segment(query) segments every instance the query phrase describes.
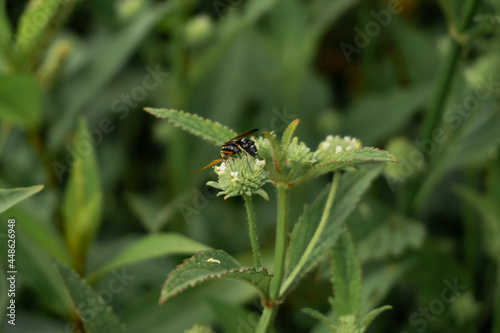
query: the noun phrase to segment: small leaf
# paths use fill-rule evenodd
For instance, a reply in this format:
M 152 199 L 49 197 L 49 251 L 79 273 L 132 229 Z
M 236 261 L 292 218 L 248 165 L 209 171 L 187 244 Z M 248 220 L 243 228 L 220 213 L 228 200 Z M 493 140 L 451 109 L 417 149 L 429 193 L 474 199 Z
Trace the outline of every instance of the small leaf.
M 186 112 L 169 109 L 148 108 L 144 108 L 144 110 L 160 118 L 165 118 L 176 126 L 181 128 L 208 141 L 213 143 L 218 146 L 222 146 L 223 144 L 237 135 L 237 133 L 222 124 L 203 118 L 195 114 L 191 114 Z
M 95 272 L 86 277 L 88 281 L 93 281 L 115 269 L 125 266 L 145 261 L 157 257 L 176 254 L 191 254 L 209 248 L 209 247 L 181 235 L 173 233 L 164 233 L 162 234 L 154 234 L 143 237 L 128 246 L 109 262 Z
M 361 268 L 350 232 L 346 230 L 341 235 L 336 245 L 333 249 L 331 269 L 332 269 L 332 282 L 334 290 L 334 297 L 332 303 L 333 309 L 337 317 L 345 315 L 354 315 L 359 318 L 361 311 L 361 292 L 362 288 L 361 283 Z
M 65 282 L 68 291 L 76 308 L 76 310 L 82 321 L 83 321 L 88 332 L 125 332 L 125 329 L 113 313 L 111 307 L 107 306 L 104 300 L 95 293 L 90 286 L 71 269 L 56 259 L 53 260 L 61 276 Z
M 283 152 L 281 146 L 276 138 L 276 136 L 271 134 L 267 132 L 263 132 L 263 134 L 268 140 L 270 144 L 271 151 L 273 160 L 273 164 L 274 168 L 271 168 L 272 172 L 272 175 L 278 176 L 281 171 L 281 166 L 283 163 L 284 159 Z
M 381 313 L 387 310 L 391 310 L 392 308 L 393 307 L 389 305 L 385 305 L 373 310 L 368 313 L 361 319 L 363 327 L 366 328 L 367 328 L 374 319 Z
M 258 271 L 253 267 L 248 268 L 243 266 L 234 258 L 222 250 L 207 250 L 200 252 L 196 255 L 186 260 L 170 273 L 162 289 L 159 304 L 163 303 L 172 297 L 183 291 L 189 287 L 193 287 L 200 283 L 212 278 L 225 278 L 234 279 L 246 282 L 255 287 L 263 299 L 269 299 L 269 288 L 272 276 L 264 268 Z
M 79 123 L 77 134 L 74 141 L 73 168 L 65 190 L 63 206 L 63 212 L 65 227 L 65 233 L 66 240 L 76 264 L 82 267 L 85 261 L 86 252 L 92 241 L 100 225 L 102 206 L 102 192 L 98 167 L 95 154 L 86 123 L 82 118 Z
M 40 86 L 35 77 L 27 74 L 15 74 L 13 75 L 0 75 L 0 120 L 15 123 L 13 124 L 24 126 L 35 126 L 39 123 L 41 111 L 42 93 Z
M 397 160 L 393 155 L 388 152 L 374 148 L 365 148 L 361 148 L 343 151 L 337 154 L 332 155 L 331 158 L 324 158 L 316 164 L 294 181 L 294 184 L 296 184 L 335 170 L 342 168 L 358 166 L 362 164 L 374 162 L 396 162 Z
M 296 119 L 290 123 L 285 130 L 282 137 L 281 146 L 284 147 L 288 146 L 290 143 L 297 126 L 298 126 L 299 122 L 299 119 Z
M 8 209 L 17 203 L 29 197 L 42 190 L 44 186 L 42 185 L 38 185 L 34 186 L 21 188 L 5 189 L 0 189 L 0 213 L 1 213 Z
M 314 309 L 310 308 L 304 308 L 300 311 L 307 314 L 314 318 L 315 318 L 321 321 L 330 328 L 330 329 L 333 333 L 335 329 L 335 322 L 320 312 Z

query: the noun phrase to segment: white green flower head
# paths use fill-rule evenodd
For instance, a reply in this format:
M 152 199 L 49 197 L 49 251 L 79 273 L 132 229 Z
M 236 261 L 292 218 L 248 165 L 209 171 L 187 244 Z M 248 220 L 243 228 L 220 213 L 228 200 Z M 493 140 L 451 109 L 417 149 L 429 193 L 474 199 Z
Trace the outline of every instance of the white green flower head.
M 328 135 L 325 141 L 323 141 L 319 144 L 317 152 L 319 156 L 323 157 L 325 156 L 332 155 L 340 153 L 344 151 L 360 148 L 361 144 L 359 139 L 353 137 L 347 136 L 342 137 L 337 135 L 337 136 Z
M 236 196 L 251 196 L 254 194 L 258 194 L 267 201 L 269 200 L 269 195 L 261 188 L 265 184 L 271 182 L 269 178 L 269 173 L 264 169 L 265 165 L 265 161 L 243 155 L 235 158 L 232 158 L 226 162 L 222 162 L 220 166 L 216 166 L 214 169 L 218 176 L 218 182 L 212 181 L 207 182 L 208 185 L 221 190 L 217 195 L 218 196 L 224 195 L 224 199 Z

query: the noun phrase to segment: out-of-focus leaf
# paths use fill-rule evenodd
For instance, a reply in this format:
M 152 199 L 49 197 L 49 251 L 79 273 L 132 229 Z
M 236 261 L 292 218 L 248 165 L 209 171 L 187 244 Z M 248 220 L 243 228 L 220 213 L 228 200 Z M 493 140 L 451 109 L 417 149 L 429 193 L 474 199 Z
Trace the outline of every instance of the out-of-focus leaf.
M 482 195 L 473 190 L 462 187 L 456 187 L 456 191 L 482 218 L 483 241 L 486 251 L 500 264 L 500 209 L 497 203 L 493 201 L 487 196 Z
M 253 332 L 257 326 L 260 318 L 260 313 L 253 311 L 253 312 L 247 309 L 242 306 L 217 299 L 210 299 L 208 302 L 215 313 L 217 318 L 217 322 L 223 329 L 225 333 L 240 333 L 245 331 L 249 332 Z M 274 330 L 270 331 L 274 333 Z
M 211 328 L 210 326 L 201 326 L 197 324 L 195 324 L 192 328 L 185 331 L 183 332 L 186 333 L 212 333 L 214 332 Z
M 65 282 L 66 287 L 73 301 L 75 307 L 80 318 L 84 322 L 86 329 L 90 332 L 108 332 L 112 333 L 119 332 L 125 332 L 124 327 L 113 313 L 111 307 L 107 306 L 104 300 L 95 293 L 89 285 L 67 266 L 55 259 L 54 261 L 59 273 Z
M 161 18 L 171 11 L 173 6 L 171 2 L 167 2 L 138 15 L 132 22 L 115 35 L 111 36 L 107 42 L 103 43 L 101 48 L 89 53 L 89 58 L 84 66 L 70 77 L 65 78 L 67 84 L 63 86 L 59 94 L 60 104 L 60 122 L 56 124 L 49 138 L 49 148 L 51 149 L 61 144 L 63 136 L 67 134 L 73 124 L 76 115 L 84 105 L 90 101 L 94 96 L 102 91 L 108 81 L 113 78 L 124 65 L 132 53 L 136 51 L 137 47 L 148 35 Z M 145 70 L 145 75 L 157 75 L 156 80 L 160 82 L 165 79 L 166 72 L 157 64 Z
M 426 104 L 431 92 L 431 85 L 427 84 L 412 87 L 407 89 L 397 88 L 387 92 L 374 95 L 369 95 L 357 99 L 348 109 L 344 123 L 342 125 L 342 134 L 354 136 L 360 139 L 363 145 L 370 146 L 375 144 L 395 133 L 403 126 L 418 109 Z
M 20 230 L 16 234 L 16 267 L 18 272 L 18 276 L 33 290 L 36 296 L 47 308 L 61 316 L 66 317 L 70 316 L 72 308 L 71 301 L 67 293 L 65 292 L 61 278 L 53 268 L 51 261 L 45 250 L 32 241 L 33 240 Z M 17 224 L 22 221 L 16 221 Z
M 320 194 L 314 204 L 309 208 L 305 208 L 304 213 L 296 224 L 291 236 L 289 249 L 288 272 L 287 276 L 281 288 L 280 294 L 284 295 L 292 285 L 325 258 L 336 241 L 338 236 L 343 228 L 343 223 L 347 217 L 354 209 L 359 199 L 374 179 L 382 171 L 382 166 L 371 166 L 353 172 L 349 172 L 342 176 L 336 192 L 332 208 L 328 215 L 328 220 L 325 228 L 321 233 L 312 251 L 306 252 L 311 239 L 320 223 L 320 214 L 317 210 L 322 210 L 326 200 L 326 192 Z M 299 268 L 298 264 L 302 261 L 303 263 Z
M 407 248 L 417 249 L 422 245 L 425 238 L 426 230 L 424 226 L 421 222 L 409 219 L 396 213 L 393 213 L 383 220 L 377 228 L 358 241 L 357 248 L 359 257 L 361 261 L 365 261 L 369 259 L 378 258 L 382 258 L 386 256 L 396 256 L 401 255 Z
M 103 198 L 97 162 L 93 146 L 85 119 L 81 118 L 79 124 L 78 129 L 73 146 L 73 161 L 71 174 L 66 187 L 63 204 L 63 212 L 65 227 L 65 233 L 66 241 L 76 265 L 81 268 L 83 267 L 87 250 L 93 240 L 101 222 L 101 214 L 103 203 Z
M 209 249 L 209 246 L 202 244 L 181 235 L 173 233 L 166 233 L 162 234 L 155 234 L 143 237 L 128 246 L 109 262 L 95 272 L 91 273 L 87 278 L 90 282 L 113 270 L 118 268 L 161 256 L 177 254 L 191 254 L 203 250 Z
M 371 311 L 364 316 L 361 321 L 362 323 L 362 327 L 366 328 L 367 327 L 368 327 L 373 320 L 381 313 L 387 310 L 393 309 L 392 308 L 392 306 L 386 305 L 384 306 L 382 306 Z
M 26 66 L 25 62 L 27 58 L 32 56 L 36 52 L 38 52 L 37 48 L 43 43 L 47 32 L 61 6 L 68 5 L 68 3 L 59 1 L 55 2 L 50 0 L 43 0 L 41 1 L 33 1 L 29 2 L 20 18 L 17 28 L 15 49 L 17 61 L 21 67 Z
M 15 123 L 13 124 L 24 126 L 35 126 L 40 122 L 42 95 L 41 89 L 35 77 L 27 74 L 13 74 L 11 75 L 4 75 L 0 76 L 0 120 Z
M 167 109 L 145 108 L 144 110 L 160 118 L 165 118 L 175 125 L 214 144 L 221 147 L 223 144 L 237 135 L 237 133 L 225 126 L 217 122 L 212 121 L 208 119 L 205 119 L 197 115 L 175 110 Z
M 179 203 L 176 201 L 170 203 L 166 205 L 165 204 L 161 205 L 154 202 L 153 199 L 147 198 L 137 194 L 128 193 L 126 197 L 131 207 L 140 219 L 146 229 L 150 232 L 157 232 L 162 229 L 171 217 Z
M 339 240 L 333 248 L 331 269 L 334 297 L 331 303 L 337 318 L 344 315 L 352 315 L 359 317 L 361 313 L 361 266 L 357 257 L 351 233 L 347 230 L 340 235 Z
M 240 280 L 254 286 L 264 299 L 269 299 L 269 289 L 272 276 L 268 274 L 267 270 L 264 268 L 258 271 L 253 267 L 249 268 L 243 266 L 231 256 L 222 250 L 209 250 L 202 251 L 198 254 L 186 260 L 170 273 L 165 283 L 162 288 L 160 299 L 160 304 L 164 302 L 188 288 L 196 285 L 209 279 L 218 278 L 224 278 Z
M 5 189 L 0 189 L 0 213 L 1 213 L 8 209 L 17 203 L 29 197 L 42 190 L 44 186 L 42 185 L 37 185 L 35 186 L 27 187 L 23 188 Z
M 0 0 L 0 73 L 4 73 L 7 69 L 10 61 L 11 61 L 10 57 L 12 52 L 9 44 L 12 43 L 12 29 L 7 13 L 6 8 L 7 8 L 6 4 L 6 0 Z

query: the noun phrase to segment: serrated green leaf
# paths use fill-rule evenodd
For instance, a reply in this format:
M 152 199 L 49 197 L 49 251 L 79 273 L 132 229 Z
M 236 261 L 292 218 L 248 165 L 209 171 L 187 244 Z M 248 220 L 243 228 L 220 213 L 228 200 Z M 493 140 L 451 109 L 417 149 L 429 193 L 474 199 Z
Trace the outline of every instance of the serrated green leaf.
M 307 214 L 303 214 L 295 226 L 290 240 L 289 255 L 289 273 L 280 290 L 280 295 L 284 295 L 289 289 L 294 284 L 321 261 L 325 258 L 336 241 L 338 236 L 343 229 L 343 224 L 348 215 L 352 212 L 361 196 L 375 178 L 382 171 L 382 166 L 371 166 L 352 172 L 347 173 L 341 177 L 331 210 L 328 215 L 328 220 L 324 229 L 310 251 L 306 251 L 311 241 L 310 236 L 315 233 L 321 221 L 317 220 L 318 212 L 312 213 L 312 211 L 320 209 L 323 199 L 321 199 L 322 194 L 309 210 Z M 314 219 L 309 218 L 310 214 Z
M 389 305 L 385 305 L 371 311 L 364 316 L 361 321 L 364 328 L 366 329 L 375 318 L 381 313 L 387 310 L 393 309 L 391 308 L 393 307 Z
M 313 166 L 293 182 L 296 184 L 335 170 L 342 168 L 358 166 L 362 164 L 377 162 L 396 162 L 397 160 L 393 155 L 388 152 L 374 148 L 368 148 L 363 147 L 355 149 L 342 151 L 342 152 L 335 154 L 331 157 L 323 159 Z
M 17 125 L 26 126 L 35 126 L 39 123 L 41 110 L 42 94 L 40 86 L 35 77 L 27 74 L 15 74 L 11 75 L 4 75 L 0 76 L 0 120 L 11 122 Z
M 86 252 L 93 240 L 101 222 L 102 200 L 102 191 L 97 162 L 92 141 L 90 140 L 90 136 L 85 119 L 81 119 L 79 123 L 77 134 L 74 141 L 73 148 L 73 168 L 66 187 L 63 204 L 63 212 L 65 227 L 65 232 L 66 242 L 69 247 L 78 269 L 83 268 Z
M 124 328 L 112 311 L 111 307 L 107 306 L 103 299 L 97 295 L 87 283 L 82 279 L 71 269 L 54 258 L 55 265 L 64 281 L 75 306 L 78 314 L 83 322 L 88 332 L 105 332 L 109 333 L 120 332 L 125 332 Z
M 361 268 L 350 232 L 346 230 L 340 236 L 339 240 L 333 248 L 331 270 L 332 268 L 332 281 L 334 292 L 334 297 L 332 303 L 333 309 L 337 317 L 345 315 L 354 315 L 359 318 L 361 311 L 361 292 L 362 288 L 361 283 Z
M 44 186 L 42 185 L 38 185 L 34 186 L 21 188 L 5 189 L 0 189 L 0 213 L 1 213 L 8 209 L 17 203 L 29 197 L 42 190 Z
M 117 256 L 95 272 L 86 277 L 88 281 L 93 281 L 115 269 L 125 266 L 145 261 L 156 257 L 177 254 L 191 254 L 211 247 L 197 242 L 179 234 L 173 233 L 164 233 L 162 234 L 154 234 L 146 236 L 134 242 L 121 251 Z
M 296 119 L 290 123 L 285 130 L 282 137 L 281 144 L 282 147 L 285 147 L 289 145 L 292 139 L 294 133 L 299 123 L 299 119 Z
M 304 308 L 300 311 L 307 314 L 314 318 L 319 320 L 323 322 L 327 327 L 329 327 L 332 332 L 334 332 L 335 328 L 335 324 L 333 320 L 327 317 L 327 316 L 316 310 L 311 308 Z
M 263 299 L 269 299 L 269 288 L 272 276 L 264 268 L 258 271 L 253 267 L 248 268 L 243 266 L 234 258 L 222 250 L 208 250 L 200 252 L 196 255 L 186 260 L 170 273 L 162 288 L 160 299 L 160 304 L 188 288 L 196 285 L 209 279 L 220 278 L 236 279 L 250 284 L 255 287 Z
M 183 111 L 179 111 L 171 109 L 166 109 L 150 108 L 144 108 L 144 110 L 160 118 L 165 118 L 175 125 L 203 139 L 213 143 L 218 146 L 222 146 L 223 144 L 237 135 L 237 133 L 222 124 L 201 117 L 195 114 L 191 114 Z

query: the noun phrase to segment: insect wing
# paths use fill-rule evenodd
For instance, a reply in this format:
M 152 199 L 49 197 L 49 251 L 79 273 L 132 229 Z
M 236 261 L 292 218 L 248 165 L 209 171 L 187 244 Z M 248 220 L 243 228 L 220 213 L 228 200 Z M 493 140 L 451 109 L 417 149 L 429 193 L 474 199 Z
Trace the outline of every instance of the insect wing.
M 250 135 L 255 132 L 259 130 L 257 129 L 253 129 L 238 135 L 230 140 L 223 144 L 223 146 L 226 145 L 230 144 L 232 142 L 237 141 L 245 137 Z

